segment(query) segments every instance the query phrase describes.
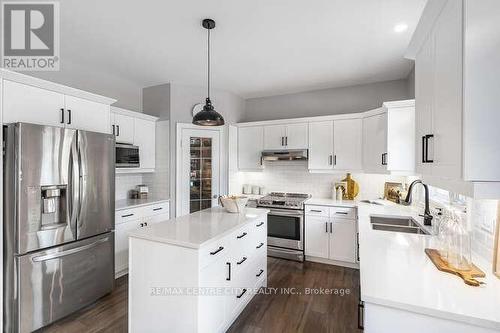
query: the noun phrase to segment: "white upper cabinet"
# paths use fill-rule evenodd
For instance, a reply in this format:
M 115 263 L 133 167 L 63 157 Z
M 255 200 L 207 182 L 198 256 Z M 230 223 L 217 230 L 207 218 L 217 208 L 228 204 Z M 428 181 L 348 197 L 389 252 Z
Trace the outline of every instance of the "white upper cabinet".
M 307 123 L 293 123 L 295 124 L 273 125 L 264 126 L 264 149 L 267 150 L 294 149 L 307 149 L 308 145 L 308 127 Z
M 287 124 L 286 129 L 285 144 L 287 149 L 308 149 L 308 123 L 298 123 L 296 124 Z
M 323 121 L 321 122 L 313 122 L 309 123 L 309 151 L 308 168 L 311 170 L 333 170 L 333 160 L 334 128 L 333 121 Z
M 363 119 L 363 163 L 364 171 L 371 173 L 386 173 L 387 171 L 387 115 L 386 111 L 382 113 L 371 115 Z
M 115 136 L 117 143 L 132 144 L 139 147 L 139 157 L 140 167 L 131 169 L 127 168 L 116 170 L 120 173 L 127 173 L 150 172 L 154 171 L 156 162 L 156 122 L 158 118 L 138 112 L 131 111 L 116 107 L 111 107 L 111 129 Z
M 139 151 L 140 169 L 155 169 L 155 141 L 156 143 L 155 136 L 156 122 L 154 121 L 136 118 L 134 120 L 134 136 L 133 143 L 139 147 Z
M 112 132 L 116 138 L 116 142 L 121 143 L 134 144 L 134 117 L 113 112 L 112 115 Z M 112 107 L 112 112 L 117 109 Z
M 66 122 L 66 127 L 76 129 L 105 133 L 110 133 L 110 107 L 111 106 L 80 98 L 71 96 L 65 96 Z
M 46 125 L 64 127 L 66 123 L 64 117 L 65 117 L 64 102 L 64 94 L 7 80 L 3 80 L 3 123 L 25 122 Z
M 344 119 L 342 120 L 336 120 L 333 122 L 334 146 L 334 169 L 336 170 L 355 171 L 362 170 L 362 119 Z
M 286 131 L 286 125 L 271 125 L 269 126 L 264 126 L 264 150 L 272 150 L 285 149 L 286 147 L 285 143 Z
M 500 117 L 498 110 L 498 88 L 500 84 L 500 68 L 498 62 L 500 31 L 500 2 L 492 0 L 450 0 L 438 2 L 428 2 L 423 17 L 415 32 L 405 57 L 415 59 L 416 121 L 416 170 L 421 174 L 424 181 L 432 185 L 477 198 L 500 199 L 500 132 L 498 128 Z
M 248 127 L 238 127 L 238 168 L 241 170 L 262 170 L 262 162 L 261 158 L 264 147 L 264 130 L 262 126 L 252 126 Z
M 3 111 L 3 123 L 9 123 L 22 122 L 84 130 L 105 133 L 111 133 L 110 114 L 110 104 L 115 102 L 115 100 L 36 78 L 21 74 L 0 69 L 0 78 L 3 84 L 1 96 Z

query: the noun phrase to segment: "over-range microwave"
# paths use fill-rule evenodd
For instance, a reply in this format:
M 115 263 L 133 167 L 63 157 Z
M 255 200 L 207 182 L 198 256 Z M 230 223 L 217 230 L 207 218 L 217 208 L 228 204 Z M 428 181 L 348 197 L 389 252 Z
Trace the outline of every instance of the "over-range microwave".
M 115 163 L 116 168 L 140 168 L 139 151 L 139 147 L 131 144 L 115 143 L 116 154 Z

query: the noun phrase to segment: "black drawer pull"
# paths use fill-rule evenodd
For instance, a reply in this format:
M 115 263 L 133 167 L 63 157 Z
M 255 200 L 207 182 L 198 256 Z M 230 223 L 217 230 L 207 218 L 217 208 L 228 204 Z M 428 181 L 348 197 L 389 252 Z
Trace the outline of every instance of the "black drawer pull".
M 243 289 L 242 293 L 239 295 L 237 295 L 238 300 L 240 298 L 246 293 L 247 289 Z
M 335 214 L 348 215 L 348 212 L 335 212 Z
M 240 265 L 246 261 L 247 259 L 247 257 L 243 257 L 241 261 L 237 262 L 238 265 Z
M 231 264 L 230 262 L 226 262 L 226 265 L 228 265 L 228 277 L 225 279 L 228 281 L 232 280 L 231 279 Z
M 61 113 L 61 119 L 60 123 L 64 123 L 65 122 L 64 119 L 64 108 L 62 108 L 60 109 Z
M 214 255 L 218 253 L 224 249 L 224 247 L 220 246 L 216 251 L 210 252 L 210 255 Z
M 314 212 L 321 213 L 322 211 L 321 210 L 317 210 L 311 209 L 310 212 Z
M 244 233 L 238 236 L 237 235 L 237 239 L 240 239 L 247 235 L 247 233 L 246 232 L 242 232 Z
M 158 211 L 164 209 L 161 207 L 157 208 L 154 208 L 153 211 Z
M 259 277 L 263 274 L 264 270 L 262 269 L 261 268 L 258 274 L 256 274 L 256 277 Z
M 256 227 L 260 227 L 260 226 L 264 225 L 264 222 L 260 222 L 260 223 L 256 225 Z
M 262 248 L 261 247 L 265 244 L 261 242 L 257 247 L 256 245 L 256 249 Z
M 66 111 L 68 111 L 68 123 L 66 124 L 71 124 L 72 122 L 72 112 L 70 109 Z
M 132 213 L 130 214 L 123 215 L 120 217 L 124 218 L 134 216 L 134 214 Z
M 140 223 L 140 227 L 144 227 L 144 223 Z

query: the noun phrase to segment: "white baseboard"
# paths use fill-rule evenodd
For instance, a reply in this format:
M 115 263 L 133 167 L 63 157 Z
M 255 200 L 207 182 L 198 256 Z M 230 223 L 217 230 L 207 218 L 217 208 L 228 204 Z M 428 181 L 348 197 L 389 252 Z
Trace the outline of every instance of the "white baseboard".
M 117 272 L 115 272 L 115 279 L 117 279 L 123 276 L 128 274 L 128 268 L 121 271 Z

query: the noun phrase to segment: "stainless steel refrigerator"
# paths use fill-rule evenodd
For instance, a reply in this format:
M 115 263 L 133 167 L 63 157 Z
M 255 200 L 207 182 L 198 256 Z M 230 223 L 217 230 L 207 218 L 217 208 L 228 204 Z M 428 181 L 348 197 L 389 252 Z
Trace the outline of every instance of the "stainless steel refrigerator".
M 15 123 L 4 127 L 4 325 L 4 332 L 30 332 L 47 325 L 91 303 L 111 291 L 114 286 L 114 194 L 115 188 L 114 139 L 112 135 L 54 127 L 22 123 Z

